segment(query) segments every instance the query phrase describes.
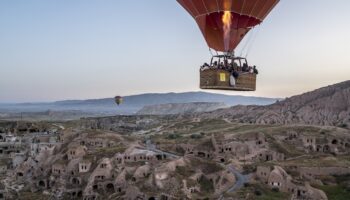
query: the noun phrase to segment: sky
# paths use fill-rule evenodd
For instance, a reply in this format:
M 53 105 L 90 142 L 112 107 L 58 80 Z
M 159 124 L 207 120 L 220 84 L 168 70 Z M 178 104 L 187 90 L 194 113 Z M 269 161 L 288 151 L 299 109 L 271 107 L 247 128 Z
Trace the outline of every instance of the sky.
M 205 62 L 209 62 L 211 57 L 206 42 L 192 17 L 174 0 L 145 0 L 141 1 L 113 0 L 1 0 L 0 4 L 0 102 L 38 102 L 71 99 L 86 99 L 111 97 L 117 95 L 127 95 L 148 93 L 199 91 L 199 66 Z M 350 79 L 350 28 L 349 24 L 350 14 L 350 0 L 281 0 L 279 4 L 252 35 L 247 37 L 255 38 L 248 51 L 242 51 L 245 41 L 243 41 L 235 53 L 246 55 L 250 63 L 256 65 L 259 70 L 256 92 L 219 92 L 224 94 L 271 97 L 287 97 Z

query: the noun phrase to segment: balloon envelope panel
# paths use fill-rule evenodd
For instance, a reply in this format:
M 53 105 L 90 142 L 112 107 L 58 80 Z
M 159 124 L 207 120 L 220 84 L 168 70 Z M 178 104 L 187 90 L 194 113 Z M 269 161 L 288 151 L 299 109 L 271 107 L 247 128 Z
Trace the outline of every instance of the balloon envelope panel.
M 216 50 L 225 52 L 234 50 L 249 31 L 253 27 L 257 25 L 261 22 L 255 18 L 234 13 L 231 13 L 231 23 L 229 27 L 230 31 L 229 30 L 229 35 L 225 39 L 225 34 L 224 25 L 222 21 L 222 17 L 225 12 L 216 12 L 210 14 L 197 17 L 196 21 L 209 47 Z
M 209 47 L 216 50 L 225 52 L 234 50 L 249 31 L 252 28 L 262 22 L 279 1 L 280 0 L 177 0 L 188 12 L 196 21 Z M 228 35 L 225 35 L 224 24 L 222 18 L 226 10 L 229 11 L 231 17 L 229 28 L 230 30 Z

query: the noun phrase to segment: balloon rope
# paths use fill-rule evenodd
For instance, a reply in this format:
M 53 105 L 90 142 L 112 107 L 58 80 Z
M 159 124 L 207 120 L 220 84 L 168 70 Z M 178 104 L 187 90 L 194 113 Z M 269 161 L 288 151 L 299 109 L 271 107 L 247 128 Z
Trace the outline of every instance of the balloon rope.
M 245 58 L 247 58 L 251 50 L 256 39 L 260 32 L 261 28 L 261 27 L 262 26 L 258 25 L 256 33 L 253 38 L 251 44 L 250 42 L 250 46 L 249 46 L 245 56 Z
M 214 56 L 213 51 L 216 53 L 216 56 L 219 55 L 217 51 L 213 49 L 212 50 L 209 46 L 209 51 L 212 57 Z
M 209 52 L 211 55 L 212 57 L 213 55 L 211 51 L 210 46 L 209 48 Z
M 248 33 L 249 34 L 245 41 L 242 49 L 241 50 L 240 57 L 242 57 L 243 53 L 247 47 L 252 38 L 253 34 L 257 33 L 256 32 L 256 30 L 254 26 L 253 30 Z
M 242 57 L 244 51 L 250 42 L 253 37 L 254 34 L 256 34 L 256 27 L 253 27 L 253 29 L 250 33 L 248 38 L 245 43 L 243 48 L 242 48 L 240 56 Z M 256 1 L 254 5 L 253 10 L 252 8 L 248 16 L 250 16 L 251 17 L 257 5 L 258 1 Z M 246 24 L 248 25 L 251 18 L 249 18 L 248 22 Z

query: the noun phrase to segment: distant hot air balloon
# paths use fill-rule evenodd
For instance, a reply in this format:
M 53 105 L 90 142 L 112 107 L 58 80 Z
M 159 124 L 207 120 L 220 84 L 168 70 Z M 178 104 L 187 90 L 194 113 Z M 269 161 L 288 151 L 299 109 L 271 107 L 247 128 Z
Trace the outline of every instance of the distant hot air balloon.
M 257 25 L 261 24 L 266 17 L 277 4 L 278 4 L 279 0 L 177 0 L 180 5 L 185 8 L 190 15 L 195 19 L 209 47 L 217 52 L 217 55 L 212 58 L 218 62 L 218 66 L 222 62 L 226 65 L 227 63 L 232 64 L 232 68 L 235 63 L 238 65 L 236 71 L 242 68 L 244 64 L 248 65 L 246 58 L 236 57 L 234 55 L 234 50 L 240 43 L 248 32 Z M 234 83 L 230 82 L 230 73 L 218 72 L 213 73 L 201 73 L 201 89 L 227 89 L 248 91 L 255 90 L 256 76 L 241 76 L 241 80 L 237 77 Z M 213 66 L 215 61 L 212 60 L 210 65 L 206 67 L 219 67 L 217 66 Z M 222 55 L 218 53 L 222 51 Z
M 117 96 L 113 99 L 115 99 L 115 102 L 118 106 L 123 103 L 123 98 L 121 96 Z

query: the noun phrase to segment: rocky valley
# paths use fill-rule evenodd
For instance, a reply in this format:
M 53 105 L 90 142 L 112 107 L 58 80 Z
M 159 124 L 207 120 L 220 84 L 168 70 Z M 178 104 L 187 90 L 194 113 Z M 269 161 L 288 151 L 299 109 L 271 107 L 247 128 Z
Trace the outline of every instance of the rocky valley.
M 0 199 L 82 199 L 86 200 L 107 199 L 160 199 L 164 200 L 177 199 L 291 199 L 295 200 L 350 199 L 350 82 L 348 81 L 282 100 L 270 105 L 240 105 L 228 108 L 223 103 L 172 104 L 155 105 L 143 108 L 138 114 L 100 117 L 86 117 L 69 121 L 15 120 L 8 119 L 0 122 L 0 170 L 1 176 Z

